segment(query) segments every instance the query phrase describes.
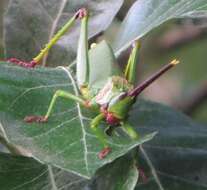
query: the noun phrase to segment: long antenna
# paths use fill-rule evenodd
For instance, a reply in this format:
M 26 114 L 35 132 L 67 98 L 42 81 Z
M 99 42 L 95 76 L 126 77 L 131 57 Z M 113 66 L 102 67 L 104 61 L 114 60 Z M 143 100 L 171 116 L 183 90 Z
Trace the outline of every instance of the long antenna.
M 154 81 L 162 75 L 167 71 L 176 65 L 180 63 L 178 60 L 174 59 L 174 60 L 170 62 L 170 63 L 166 65 L 153 75 L 149 78 L 136 87 L 132 90 L 128 92 L 128 96 L 131 96 L 136 97 L 147 87 Z

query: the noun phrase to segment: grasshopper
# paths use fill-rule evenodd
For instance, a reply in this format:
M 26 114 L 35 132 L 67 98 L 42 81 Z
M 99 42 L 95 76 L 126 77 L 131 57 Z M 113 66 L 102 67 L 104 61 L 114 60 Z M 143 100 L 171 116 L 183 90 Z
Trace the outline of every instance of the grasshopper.
M 92 45 L 92 50 L 88 50 L 88 22 L 89 14 L 87 10 L 83 8 L 76 12 L 76 14 L 66 23 L 38 55 L 31 62 L 26 62 L 13 58 L 9 60 L 9 61 L 25 67 L 33 67 L 37 65 L 49 50 L 66 31 L 74 24 L 75 20 L 80 19 L 81 21 L 81 29 L 78 46 L 76 70 L 77 82 L 80 94 L 80 96 L 77 96 L 65 91 L 61 90 L 56 91 L 52 99 L 47 112 L 44 116 L 26 116 L 24 121 L 29 123 L 34 122 L 47 122 L 55 105 L 55 103 L 59 97 L 65 98 L 78 103 L 87 109 L 95 110 L 97 116 L 92 119 L 90 126 L 91 129 L 95 134 L 103 146 L 103 148 L 98 155 L 101 160 L 110 153 L 111 149 L 107 142 L 107 134 L 102 131 L 99 126 L 103 120 L 107 125 L 112 127 L 119 126 L 127 133 L 130 138 L 135 139 L 139 138 L 138 134 L 128 122 L 127 120 L 128 114 L 140 93 L 161 75 L 180 62 L 174 59 L 149 78 L 137 86 L 135 85 L 137 58 L 139 53 L 140 45 L 138 40 L 134 42 L 125 71 L 121 72 L 116 62 L 112 65 L 108 65 L 109 69 L 111 69 L 106 76 L 97 76 L 97 74 L 92 72 L 95 67 L 100 67 L 98 61 L 92 64 L 90 58 L 90 52 L 95 48 L 101 48 L 103 46 L 107 46 L 108 50 L 114 55 L 111 47 L 103 40 L 100 44 Z

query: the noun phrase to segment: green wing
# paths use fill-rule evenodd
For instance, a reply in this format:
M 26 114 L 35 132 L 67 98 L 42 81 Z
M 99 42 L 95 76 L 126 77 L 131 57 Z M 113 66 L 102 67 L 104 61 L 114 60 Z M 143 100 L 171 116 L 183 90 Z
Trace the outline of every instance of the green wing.
M 118 75 L 122 75 L 122 73 L 116 61 L 115 56 L 112 49 L 109 44 L 105 41 L 102 41 L 89 51 L 89 64 L 90 68 L 89 87 L 91 90 L 99 89 L 103 88 L 103 87 L 111 76 Z

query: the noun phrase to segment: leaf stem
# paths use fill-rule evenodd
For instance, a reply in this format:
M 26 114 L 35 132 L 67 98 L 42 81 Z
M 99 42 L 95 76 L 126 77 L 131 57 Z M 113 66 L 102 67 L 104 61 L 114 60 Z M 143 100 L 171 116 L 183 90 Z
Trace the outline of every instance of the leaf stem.
M 28 156 L 28 153 L 26 151 L 22 149 L 22 150 L 18 147 L 14 145 L 11 143 L 10 142 L 1 123 L 0 124 L 0 144 L 1 144 L 7 148 L 11 154 L 15 155 L 19 155 Z
M 16 155 L 24 155 L 22 151 L 17 147 L 9 142 L 4 136 L 0 134 L 0 143 L 8 149 L 11 154 Z

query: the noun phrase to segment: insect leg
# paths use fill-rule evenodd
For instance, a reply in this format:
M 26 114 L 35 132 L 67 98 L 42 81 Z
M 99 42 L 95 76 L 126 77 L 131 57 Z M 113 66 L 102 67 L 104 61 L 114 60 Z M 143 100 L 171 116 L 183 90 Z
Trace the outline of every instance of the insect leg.
M 80 87 L 87 86 L 87 85 L 89 81 L 89 63 L 88 46 L 88 13 L 85 9 L 85 13 L 84 11 L 83 16 L 81 19 L 81 27 L 79 40 L 77 54 L 77 60 L 76 69 L 78 85 Z
M 133 45 L 133 48 L 130 55 L 125 71 L 125 76 L 128 81 L 133 84 L 135 83 L 136 77 L 136 66 L 138 61 L 137 60 L 139 53 L 140 47 L 140 43 L 139 41 L 135 41 Z
M 125 122 L 121 122 L 121 126 L 124 131 L 133 139 L 135 139 L 139 138 L 138 134 L 137 133 L 130 124 L 129 124 Z
M 99 154 L 98 157 L 101 159 L 103 159 L 111 150 L 108 145 L 107 142 L 106 137 L 104 133 L 99 127 L 100 122 L 104 119 L 104 115 L 102 113 L 100 114 L 93 119 L 91 123 L 91 128 L 94 133 L 102 144 L 103 144 L 104 148 Z
M 29 122 L 27 123 L 36 122 L 46 122 L 48 119 L 52 111 L 56 101 L 57 101 L 57 98 L 60 97 L 66 98 L 74 101 L 79 103 L 84 106 L 87 106 L 87 101 L 84 100 L 79 97 L 65 91 L 61 90 L 57 90 L 54 95 L 52 99 L 47 112 L 45 116 L 29 116 L 25 117 L 24 121 Z
M 82 12 L 82 11 L 86 9 L 81 9 L 77 11 L 72 18 L 68 20 L 68 21 L 54 36 L 45 46 L 35 58 L 33 58 L 33 61 L 38 64 L 42 59 L 48 52 L 54 44 L 56 44 L 57 41 L 72 27 L 77 19 L 81 18 Z

